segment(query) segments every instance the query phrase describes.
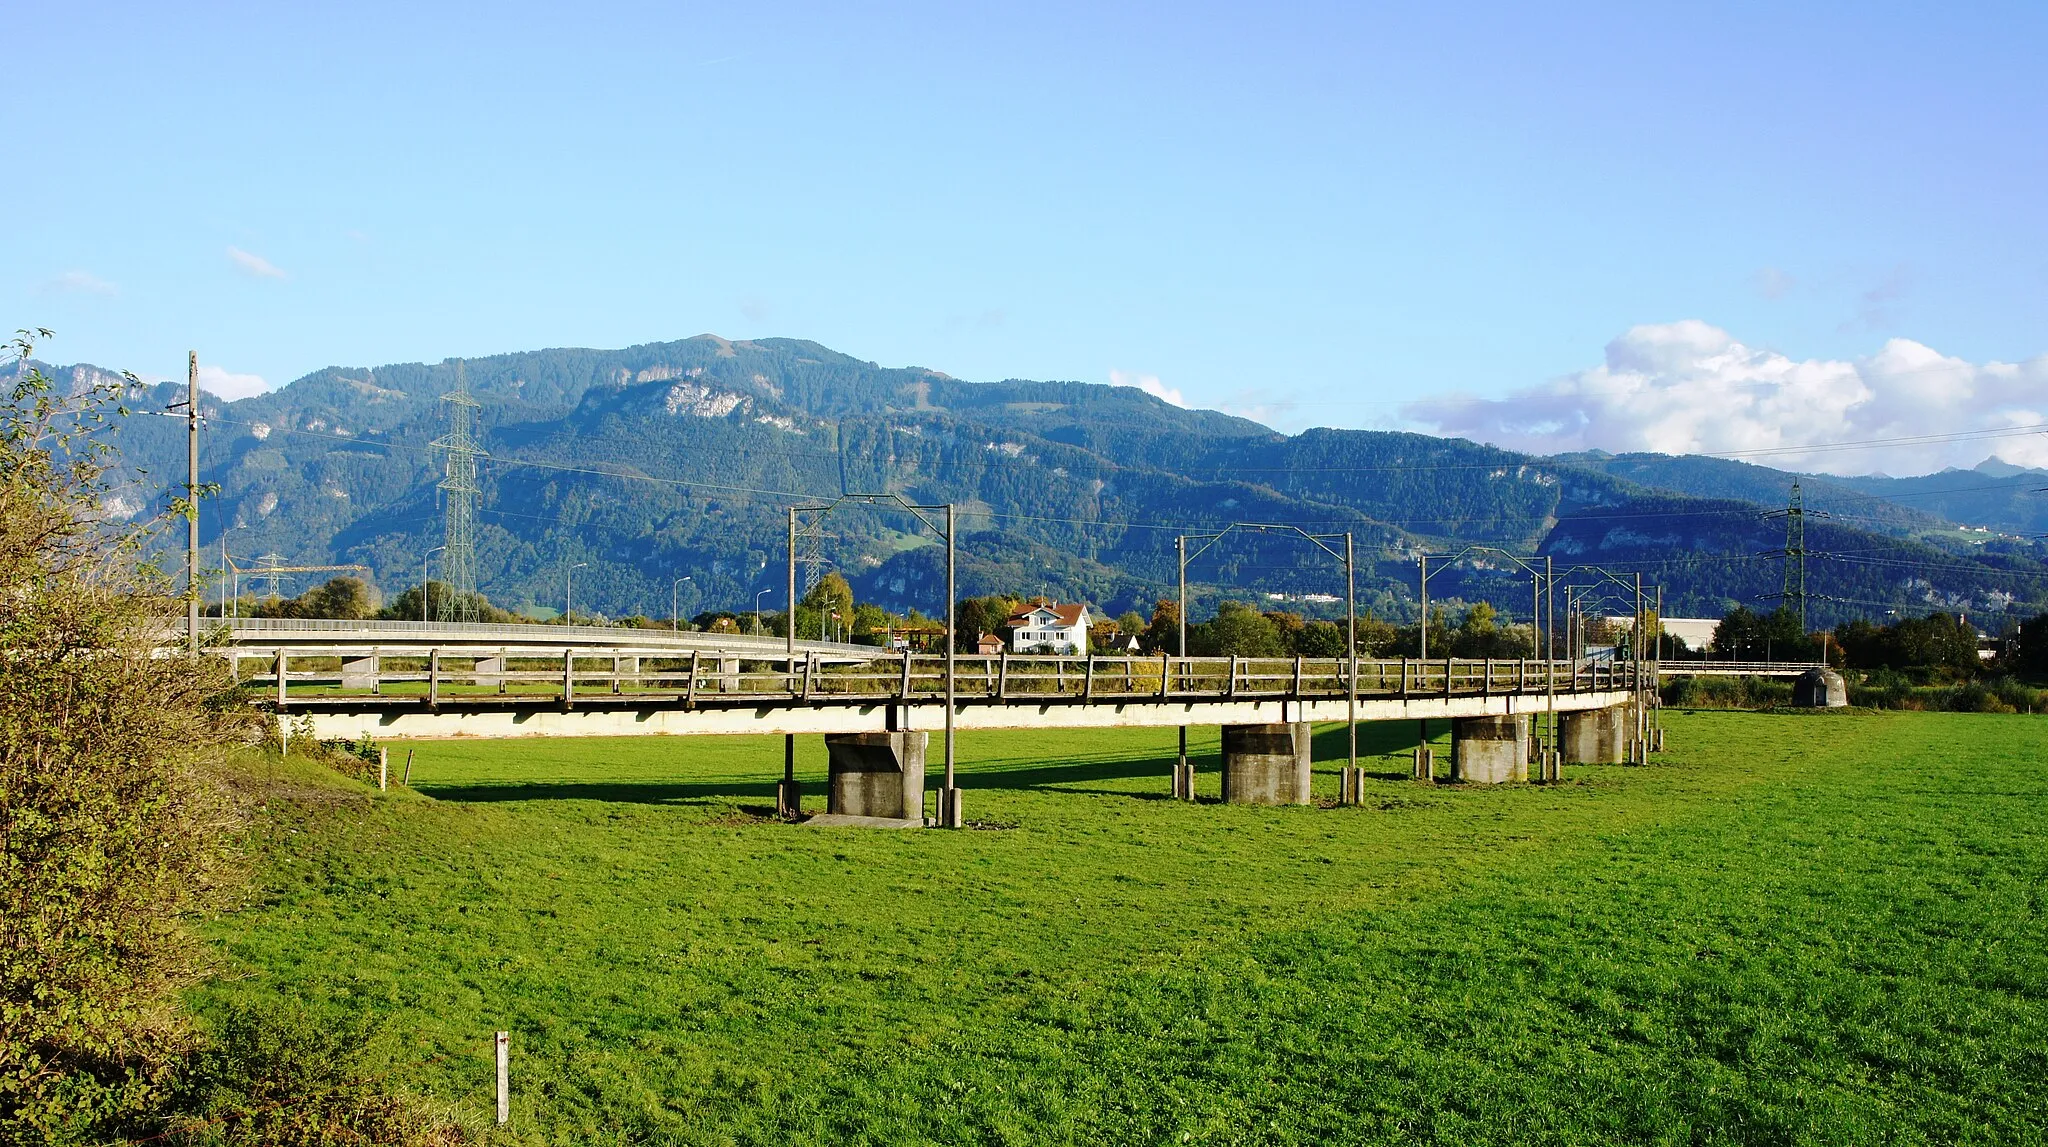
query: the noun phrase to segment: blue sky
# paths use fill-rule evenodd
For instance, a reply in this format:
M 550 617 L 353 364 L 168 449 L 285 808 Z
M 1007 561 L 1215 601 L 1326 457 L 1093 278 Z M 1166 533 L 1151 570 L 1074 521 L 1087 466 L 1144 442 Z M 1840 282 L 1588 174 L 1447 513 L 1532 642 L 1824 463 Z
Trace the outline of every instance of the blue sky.
M 56 328 L 47 357 L 172 375 L 190 346 L 215 370 L 280 383 L 327 364 L 366 365 L 562 345 L 614 346 L 700 334 L 804 337 L 888 365 L 926 365 L 966 378 L 1153 379 L 1187 403 L 1249 412 L 1279 427 L 1425 425 L 1478 436 L 1568 379 L 1618 385 L 1615 346 L 1704 323 L 1739 349 L 1733 374 L 1687 359 L 1627 382 L 1711 411 L 1716 386 L 1748 394 L 1776 363 L 1840 365 L 1880 394 L 1866 417 L 1776 434 L 1877 436 L 1904 416 L 1871 365 L 1909 339 L 1961 380 L 1934 426 L 1959 433 L 2046 419 L 2048 131 L 2037 65 L 2048 5 L 1699 5 L 895 6 L 870 10 L 770 5 L 63 5 L 23 6 L 9 15 L 12 78 L 2 113 L 15 156 L 0 196 L 9 227 L 0 282 L 11 325 Z M 1492 435 L 1526 444 L 1764 448 L 1699 416 L 1660 440 L 1594 417 L 1572 439 L 1517 423 Z M 1467 422 L 1443 414 L 1452 394 L 1501 400 Z M 1879 453 L 1846 469 L 1909 461 Z

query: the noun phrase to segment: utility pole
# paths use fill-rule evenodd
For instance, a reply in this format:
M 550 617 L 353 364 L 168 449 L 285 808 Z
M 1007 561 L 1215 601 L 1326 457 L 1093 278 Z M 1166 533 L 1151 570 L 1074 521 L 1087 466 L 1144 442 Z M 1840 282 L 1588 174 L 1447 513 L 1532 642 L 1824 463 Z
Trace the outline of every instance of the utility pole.
M 187 611 L 188 629 L 188 652 L 196 657 L 199 650 L 200 614 L 199 595 L 199 540 L 200 534 L 199 511 L 199 436 L 200 414 L 196 354 L 195 350 L 188 352 L 188 482 L 187 486 L 188 550 Z
M 947 586 L 946 627 L 946 712 L 944 734 L 944 798 L 941 811 L 942 825 L 949 828 L 961 828 L 964 824 L 964 814 L 961 805 L 961 794 L 956 785 L 955 770 L 955 712 L 956 708 L 955 657 L 957 642 L 956 615 L 955 542 L 955 505 L 949 502 L 946 506 L 946 582 Z
M 428 577 L 429 563 L 432 554 L 447 549 L 444 545 L 430 548 L 423 553 L 422 562 L 422 579 L 421 620 L 424 625 L 429 619 L 428 599 L 430 582 Z
M 1357 681 L 1358 659 L 1356 644 L 1355 557 L 1353 533 L 1348 530 L 1345 535 L 1345 560 L 1347 584 L 1347 699 L 1348 765 L 1354 778 L 1359 777 L 1357 759 Z
M 788 509 L 788 595 L 785 631 L 786 669 L 793 676 L 795 669 L 796 576 L 797 508 Z M 778 787 L 777 812 L 784 817 L 792 818 L 801 815 L 801 793 L 794 775 L 795 734 L 785 734 L 785 766 L 783 778 Z M 757 594 L 756 603 L 757 611 L 759 599 Z
M 1418 554 L 1420 566 L 1420 579 L 1419 583 L 1421 612 L 1419 631 L 1419 660 L 1426 663 L 1428 658 L 1428 630 L 1429 618 L 1427 588 L 1427 553 Z
M 1188 610 L 1186 568 L 1186 536 L 1177 537 L 1178 576 L 1179 592 L 1177 655 L 1185 660 L 1187 654 L 1187 624 Z M 1178 751 L 1176 769 L 1175 788 L 1181 790 L 1175 794 L 1192 802 L 1195 796 L 1187 750 L 1187 726 L 1183 724 L 1178 727 Z M 1162 679 L 1162 690 L 1169 688 L 1169 681 Z

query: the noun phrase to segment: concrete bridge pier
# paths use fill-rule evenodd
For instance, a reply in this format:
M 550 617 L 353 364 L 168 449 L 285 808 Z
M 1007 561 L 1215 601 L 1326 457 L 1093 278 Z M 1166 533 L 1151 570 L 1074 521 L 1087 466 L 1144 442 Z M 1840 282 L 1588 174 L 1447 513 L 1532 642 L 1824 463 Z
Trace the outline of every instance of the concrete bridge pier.
M 874 733 L 829 734 L 825 737 L 829 760 L 828 814 L 923 821 L 926 752 L 930 733 L 920 731 Z
M 739 657 L 722 657 L 717 660 L 716 680 L 718 693 L 736 693 L 742 691 L 741 672 L 741 663 Z
M 1284 723 L 1222 726 L 1222 792 L 1225 803 L 1278 805 L 1311 803 L 1311 735 L 1309 722 Z
M 1519 716 L 1485 716 L 1453 719 L 1452 780 L 1470 784 L 1493 784 L 1526 781 L 1529 746 L 1527 719 Z
M 1561 714 L 1559 740 L 1564 762 L 1587 764 L 1625 764 L 1628 717 L 1627 706 L 1614 706 L 1607 708 L 1566 712 Z

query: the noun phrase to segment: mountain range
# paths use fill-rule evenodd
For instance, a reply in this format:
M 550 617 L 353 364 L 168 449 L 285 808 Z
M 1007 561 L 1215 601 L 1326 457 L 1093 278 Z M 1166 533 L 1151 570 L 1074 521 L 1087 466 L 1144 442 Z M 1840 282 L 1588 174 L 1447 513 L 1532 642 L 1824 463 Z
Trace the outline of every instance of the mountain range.
M 1246 521 L 1355 537 L 1360 605 L 1388 618 L 1414 615 L 1419 555 L 1481 548 L 1430 577 L 1431 600 L 1489 599 L 1511 616 L 1528 613 L 1528 580 L 1495 550 L 1599 567 L 1661 587 L 1667 614 L 1715 617 L 1735 603 L 1769 608 L 1784 585 L 1784 506 L 1794 480 L 1802 487 L 1812 622 L 1935 610 L 1970 613 L 1988 626 L 2048 607 L 2048 549 L 2029 537 L 2048 529 L 2048 474 L 2000 465 L 1906 479 L 1800 475 L 1716 457 L 1594 453 L 1541 457 L 1415 433 L 1319 429 L 1288 436 L 1242 417 L 1177 407 L 1136 389 L 1075 382 L 966 382 L 932 369 L 882 367 L 802 340 L 701 337 L 614 350 L 554 349 L 469 359 L 458 365 L 479 407 L 478 584 L 496 602 L 535 611 L 558 608 L 573 564 L 578 609 L 663 616 L 712 608 L 775 608 L 783 593 L 789 507 L 865 492 L 957 507 L 960 593 L 1016 592 L 1144 610 L 1176 586 L 1175 537 Z M 442 436 L 457 362 L 321 369 L 269 393 L 225 403 L 206 395 L 202 480 L 220 486 L 201 518 L 207 552 L 246 567 L 270 553 L 290 564 L 361 563 L 387 593 L 417 583 L 423 557 L 442 542 Z M 825 518 L 817 568 L 841 569 L 864 599 L 930 612 L 943 608 L 943 548 L 910 514 L 845 504 Z M 1344 587 L 1341 565 L 1297 535 L 1235 532 L 1200 554 L 1187 569 L 1198 612 L 1231 596 L 1328 614 Z M 107 503 L 117 514 L 157 507 L 185 470 L 182 422 L 136 415 L 117 429 L 124 478 Z M 183 387 L 163 383 L 130 396 L 138 412 L 182 399 Z M 45 368 L 71 386 L 109 376 L 98 367 Z M 1591 601 L 1623 612 L 1622 590 L 1607 582 Z

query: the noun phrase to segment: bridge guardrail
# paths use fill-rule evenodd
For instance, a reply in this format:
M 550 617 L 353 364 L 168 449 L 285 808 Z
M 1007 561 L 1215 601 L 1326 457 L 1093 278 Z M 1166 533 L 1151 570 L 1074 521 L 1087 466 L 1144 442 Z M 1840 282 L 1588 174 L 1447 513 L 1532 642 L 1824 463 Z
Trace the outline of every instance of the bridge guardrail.
M 453 647 L 464 644 L 530 644 L 606 646 L 623 645 L 669 646 L 681 649 L 719 649 L 770 656 L 785 655 L 786 639 L 778 636 L 600 626 L 550 625 L 519 623 L 443 623 L 404 621 L 272 618 L 241 618 L 228 621 L 233 640 L 239 643 L 274 644 L 273 638 L 300 645 L 296 639 L 348 634 L 380 639 L 389 634 L 392 645 Z M 878 647 L 798 638 L 797 648 L 841 655 L 867 657 L 877 654 Z
M 421 648 L 403 653 L 347 647 L 282 647 L 262 653 L 225 649 L 238 680 L 261 690 L 275 707 L 378 696 L 381 704 L 439 704 L 446 700 L 490 698 L 568 704 L 595 694 L 693 705 L 701 702 L 862 703 L 942 700 L 948 690 L 944 655 L 881 653 L 853 663 L 831 664 L 818 650 L 789 657 L 718 656 L 699 650 Z M 1263 698 L 1334 699 L 1350 695 L 1354 665 L 1357 694 L 1365 698 L 1597 692 L 1645 688 L 1655 680 L 1653 663 L 1536 660 L 1276 658 L 1078 657 L 956 655 L 952 689 L 959 700 L 978 703 Z M 268 662 L 261 670 L 244 674 L 244 661 Z

